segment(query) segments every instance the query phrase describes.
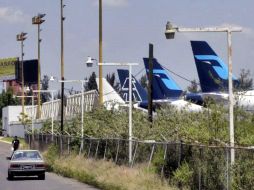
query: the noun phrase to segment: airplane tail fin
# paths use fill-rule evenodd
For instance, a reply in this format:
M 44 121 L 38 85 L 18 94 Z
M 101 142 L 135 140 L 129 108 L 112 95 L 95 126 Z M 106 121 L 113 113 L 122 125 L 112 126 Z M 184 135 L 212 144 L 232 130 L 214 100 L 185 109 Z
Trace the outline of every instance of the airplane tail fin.
M 198 74 L 202 91 L 205 92 L 211 92 L 226 91 L 228 88 L 228 67 L 209 45 L 207 42 L 203 41 L 191 41 L 191 45 L 195 61 Z M 234 85 L 238 85 L 238 82 L 234 76 L 233 75 L 233 81 Z
M 163 99 L 178 98 L 182 93 L 183 92 L 173 79 L 170 76 L 166 70 L 158 63 L 157 59 L 154 58 L 153 61 L 153 80 L 152 84 L 153 92 L 153 98 L 154 100 L 159 99 Z M 146 70 L 147 75 L 148 77 L 149 71 L 149 58 L 143 58 Z
M 121 69 L 117 69 L 118 74 L 120 82 L 121 87 L 121 91 L 122 97 L 125 101 L 126 102 L 128 102 L 129 98 L 129 71 L 127 70 Z M 133 101 L 138 102 L 142 102 L 147 101 L 147 93 L 143 87 L 141 85 L 132 74 L 132 97 Z
M 109 109 L 116 108 L 117 110 L 119 105 L 124 105 L 125 103 L 123 99 L 120 96 L 108 82 L 105 78 L 102 78 L 103 82 L 103 103 L 106 108 Z M 99 86 L 99 78 L 96 78 L 97 85 Z

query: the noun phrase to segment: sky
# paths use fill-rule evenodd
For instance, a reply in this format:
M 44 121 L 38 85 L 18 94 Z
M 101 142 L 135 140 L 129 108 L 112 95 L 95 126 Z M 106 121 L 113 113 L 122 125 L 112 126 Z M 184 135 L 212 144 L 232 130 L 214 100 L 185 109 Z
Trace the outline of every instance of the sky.
M 190 80 L 198 79 L 197 73 L 190 45 L 190 40 L 204 40 L 208 42 L 227 64 L 227 39 L 225 33 L 177 33 L 175 39 L 167 40 L 164 35 L 166 22 L 170 21 L 174 24 L 180 27 L 194 27 L 233 26 L 242 27 L 243 31 L 240 33 L 233 33 L 232 46 L 233 44 L 233 72 L 237 78 L 241 69 L 249 69 L 251 73 L 251 77 L 254 77 L 254 69 L 253 65 L 254 55 L 254 0 L 158 0 L 154 1 L 150 0 L 103 0 L 103 62 L 137 62 L 140 64 L 133 69 L 133 73 L 139 79 L 144 71 L 143 57 L 148 57 L 148 51 L 149 43 L 154 44 L 154 55 L 163 66 Z M 32 59 L 37 58 L 37 27 L 32 24 L 32 17 L 40 13 L 46 13 L 45 21 L 41 26 L 42 30 L 41 35 L 42 40 L 41 45 L 41 69 L 42 75 L 55 76 L 60 78 L 60 0 L 0 0 L 0 58 L 14 57 L 20 56 L 21 52 L 20 44 L 16 40 L 16 35 L 21 32 L 28 32 L 28 37 L 24 44 L 25 59 Z M 98 59 L 99 42 L 98 35 L 98 0 L 63 0 L 65 5 L 64 12 L 65 19 L 64 24 L 64 74 L 66 79 L 83 79 L 90 76 L 93 71 L 98 74 L 98 68 L 95 64 L 93 68 L 87 68 L 85 64 L 88 56 Z M 184 90 L 190 83 L 174 75 L 170 74 Z M 116 72 L 116 67 L 107 67 L 102 68 L 104 76 L 108 73 Z M 60 84 L 50 84 L 50 88 L 60 88 Z M 70 85 L 78 88 L 77 84 Z

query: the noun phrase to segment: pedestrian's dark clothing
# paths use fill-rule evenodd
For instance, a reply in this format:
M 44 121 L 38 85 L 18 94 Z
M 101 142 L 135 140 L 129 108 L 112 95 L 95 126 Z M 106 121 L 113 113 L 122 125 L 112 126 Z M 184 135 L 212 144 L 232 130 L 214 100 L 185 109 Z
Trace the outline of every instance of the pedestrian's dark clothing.
M 18 139 L 16 137 L 12 142 L 13 148 L 15 152 L 19 147 L 19 143 L 20 143 Z

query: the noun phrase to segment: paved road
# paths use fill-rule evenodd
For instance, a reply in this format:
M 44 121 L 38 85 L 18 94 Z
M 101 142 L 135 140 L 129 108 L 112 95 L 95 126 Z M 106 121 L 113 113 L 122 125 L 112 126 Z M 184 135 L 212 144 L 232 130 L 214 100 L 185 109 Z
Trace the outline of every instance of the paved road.
M 74 190 L 72 189 L 79 190 L 96 190 L 96 189 L 92 187 L 85 184 L 83 184 L 71 179 L 62 177 L 52 173 L 46 173 L 46 179 L 44 180 L 38 180 L 38 179 L 34 177 L 22 178 L 17 178 L 16 180 L 10 181 L 7 178 L 8 159 L 6 161 L 6 157 L 10 155 L 11 145 L 6 143 L 0 142 L 0 189 L 3 190 Z

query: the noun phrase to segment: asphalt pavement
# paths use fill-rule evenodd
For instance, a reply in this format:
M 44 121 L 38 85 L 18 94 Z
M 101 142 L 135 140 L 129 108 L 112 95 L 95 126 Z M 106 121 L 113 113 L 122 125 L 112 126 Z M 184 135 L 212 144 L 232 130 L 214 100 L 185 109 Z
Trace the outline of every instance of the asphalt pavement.
M 10 182 L 7 178 L 7 173 L 9 160 L 5 158 L 11 155 L 11 145 L 7 143 L 0 142 L 0 190 L 74 190 L 72 189 L 79 190 L 98 190 L 98 189 L 69 178 L 65 178 L 57 175 L 53 173 L 50 173 L 46 172 L 46 179 L 44 180 L 38 180 L 37 177 L 21 177 L 17 178 Z

